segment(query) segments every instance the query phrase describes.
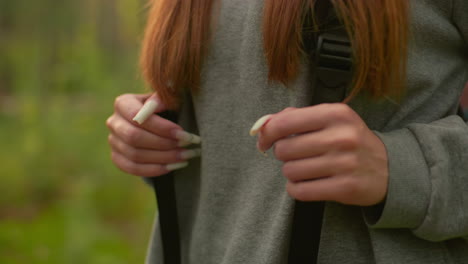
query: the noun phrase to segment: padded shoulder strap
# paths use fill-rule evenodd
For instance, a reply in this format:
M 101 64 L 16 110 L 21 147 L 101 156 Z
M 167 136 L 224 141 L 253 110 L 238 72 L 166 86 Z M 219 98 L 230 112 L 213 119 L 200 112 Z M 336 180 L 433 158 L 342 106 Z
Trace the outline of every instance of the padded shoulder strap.
M 159 177 L 150 178 L 150 182 L 152 183 L 155 193 L 158 207 L 158 217 L 160 229 L 163 253 L 164 264 L 181 264 L 180 238 L 176 200 L 173 172 Z M 162 117 L 177 123 L 177 113 L 168 111 L 158 114 Z
M 311 104 L 342 102 L 345 98 L 347 88 L 351 81 L 353 61 L 350 41 L 344 27 L 334 22 L 319 34 L 315 36 L 315 45 L 305 45 L 311 48 L 309 55 L 315 63 L 311 68 L 314 79 L 313 87 L 314 91 Z M 296 201 L 295 206 L 291 233 L 288 257 L 288 263 L 293 264 L 308 264 L 317 263 L 319 251 L 322 225 L 325 206 L 325 202 L 306 202 Z M 325 4 L 332 9 L 328 0 L 327 0 Z M 312 38 L 309 36 L 304 36 L 305 40 Z M 328 12 L 322 8 L 321 12 Z M 318 2 L 325 2 L 318 0 Z
M 458 109 L 457 113 L 464 121 L 468 122 L 468 116 L 465 115 L 463 107 L 460 105 Z

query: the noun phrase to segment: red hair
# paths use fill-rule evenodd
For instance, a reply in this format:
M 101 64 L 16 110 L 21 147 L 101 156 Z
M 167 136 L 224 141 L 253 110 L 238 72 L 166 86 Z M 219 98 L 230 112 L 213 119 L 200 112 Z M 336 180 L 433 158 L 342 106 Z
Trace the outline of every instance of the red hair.
M 199 87 L 201 69 L 210 38 L 210 27 L 214 0 L 150 0 L 151 7 L 146 28 L 140 62 L 144 78 L 167 106 L 173 109 L 178 107 L 181 90 L 187 88 L 195 92 Z M 351 37 L 355 61 L 353 87 L 348 100 L 361 91 L 366 91 L 375 98 L 401 94 L 405 81 L 408 33 L 408 0 L 327 0 L 331 2 L 345 25 L 348 33 Z M 287 84 L 297 76 L 301 57 L 303 55 L 302 30 L 307 12 L 314 9 L 315 2 L 320 0 L 265 0 L 263 25 L 264 49 L 269 68 L 269 79 Z

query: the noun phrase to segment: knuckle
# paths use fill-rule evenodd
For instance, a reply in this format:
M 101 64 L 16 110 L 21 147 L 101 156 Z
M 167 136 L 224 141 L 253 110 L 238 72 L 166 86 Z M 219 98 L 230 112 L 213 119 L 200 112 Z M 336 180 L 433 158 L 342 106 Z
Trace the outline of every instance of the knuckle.
M 114 109 L 118 109 L 122 103 L 122 102 L 125 98 L 125 94 L 123 94 L 118 96 L 117 96 L 114 101 Z
M 110 117 L 106 119 L 105 123 L 107 128 L 110 129 L 111 129 L 113 122 L 112 124 L 113 119 L 113 115 L 111 116 Z
M 356 179 L 351 177 L 345 177 L 343 181 L 341 193 L 341 200 L 346 201 L 348 201 L 352 199 L 356 199 L 359 196 L 361 192 L 361 186 L 360 182 Z
M 114 101 L 114 108 L 117 109 L 121 107 L 129 96 L 129 94 L 124 94 L 117 96 Z
M 351 129 L 347 131 L 342 139 L 342 145 L 347 148 L 350 149 L 355 149 L 359 147 L 359 143 L 360 139 L 359 134 L 356 130 Z
M 134 116 L 138 113 L 139 109 L 135 109 L 133 106 L 132 108 L 130 102 L 131 102 L 130 98 L 135 95 L 129 94 L 123 94 L 115 98 L 114 105 L 114 111 L 120 113 L 127 113 L 126 115 L 134 117 L 132 116 Z
M 356 130 L 352 129 L 348 129 L 348 130 L 342 132 L 339 137 L 338 136 L 337 142 L 342 148 L 349 149 L 357 149 L 359 146 L 360 140 L 360 136 L 358 132 Z
M 330 109 L 330 113 L 332 117 L 333 118 L 339 120 L 348 120 L 352 112 L 351 108 L 348 105 L 340 103 L 336 103 L 338 104 L 331 104 L 329 105 Z
M 351 108 L 346 104 L 341 103 L 337 103 L 336 105 L 335 103 L 335 106 L 337 110 L 337 112 L 343 114 L 343 115 L 347 115 L 351 113 Z
M 347 171 L 351 172 L 357 170 L 359 166 L 359 158 L 355 155 L 349 155 L 344 158 L 343 158 L 341 162 L 341 166 Z

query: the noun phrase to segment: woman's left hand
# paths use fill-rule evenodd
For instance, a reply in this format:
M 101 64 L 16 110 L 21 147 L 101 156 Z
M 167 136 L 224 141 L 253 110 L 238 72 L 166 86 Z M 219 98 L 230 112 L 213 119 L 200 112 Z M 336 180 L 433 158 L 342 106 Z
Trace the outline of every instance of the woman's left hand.
M 303 201 L 335 201 L 345 204 L 364 206 L 376 205 L 384 200 L 387 192 L 388 178 L 388 163 L 386 149 L 382 141 L 371 131 L 360 117 L 348 106 L 344 104 L 323 104 L 315 106 L 302 108 L 288 108 L 283 111 L 273 115 L 260 131 L 257 147 L 263 152 L 274 146 L 274 153 L 277 159 L 284 162 L 282 170 L 284 175 L 288 180 L 287 191 L 293 198 Z

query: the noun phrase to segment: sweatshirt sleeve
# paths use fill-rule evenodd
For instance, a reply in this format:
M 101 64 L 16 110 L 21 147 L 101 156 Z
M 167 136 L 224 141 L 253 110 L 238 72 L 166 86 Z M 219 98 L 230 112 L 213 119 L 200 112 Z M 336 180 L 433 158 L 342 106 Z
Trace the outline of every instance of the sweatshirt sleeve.
M 373 228 L 407 228 L 412 229 L 414 234 L 421 238 L 432 241 L 440 241 L 458 237 L 468 237 L 468 126 L 459 116 L 453 116 L 428 124 L 412 124 L 406 128 L 386 133 L 377 133 L 386 146 L 389 159 L 389 181 L 388 194 L 382 211 L 375 207 L 364 209 L 367 222 Z
M 389 162 L 389 183 L 387 197 L 384 203 L 378 206 L 363 209 L 365 220 L 371 228 L 403 228 L 410 229 L 416 236 L 429 241 L 442 241 L 460 237 L 468 240 L 468 124 L 459 117 L 454 115 L 428 123 L 413 123 L 389 132 L 376 132 L 386 146 Z M 452 0 L 452 23 L 465 43 L 459 55 L 465 57 L 465 69 L 468 69 L 468 15 L 468 0 Z

